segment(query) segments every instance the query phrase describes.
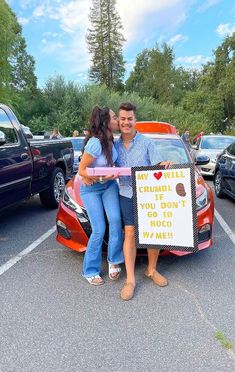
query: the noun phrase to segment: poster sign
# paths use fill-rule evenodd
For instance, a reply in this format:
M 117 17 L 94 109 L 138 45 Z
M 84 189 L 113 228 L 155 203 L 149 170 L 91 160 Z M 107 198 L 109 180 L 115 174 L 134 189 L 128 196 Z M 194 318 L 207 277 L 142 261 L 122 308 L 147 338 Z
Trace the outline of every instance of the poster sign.
M 137 248 L 151 248 L 194 252 L 198 250 L 197 226 L 196 203 L 195 180 L 195 174 L 193 164 L 172 165 L 168 170 L 161 166 L 137 167 L 132 168 L 133 190 L 133 196 L 135 212 L 136 240 Z

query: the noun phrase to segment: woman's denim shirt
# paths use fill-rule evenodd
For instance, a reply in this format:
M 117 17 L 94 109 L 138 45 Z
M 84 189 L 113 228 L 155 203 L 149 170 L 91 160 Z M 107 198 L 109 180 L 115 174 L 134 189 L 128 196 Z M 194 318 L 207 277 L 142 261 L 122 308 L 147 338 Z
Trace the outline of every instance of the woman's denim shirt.
M 90 155 L 95 158 L 95 159 L 91 165 L 89 166 L 92 167 L 105 167 L 109 166 L 105 155 L 103 152 L 101 144 L 99 139 L 95 137 L 91 137 L 88 141 L 84 149 L 84 152 Z M 115 147 L 113 145 L 112 150 L 112 158 L 114 164 L 117 159 L 117 151 Z

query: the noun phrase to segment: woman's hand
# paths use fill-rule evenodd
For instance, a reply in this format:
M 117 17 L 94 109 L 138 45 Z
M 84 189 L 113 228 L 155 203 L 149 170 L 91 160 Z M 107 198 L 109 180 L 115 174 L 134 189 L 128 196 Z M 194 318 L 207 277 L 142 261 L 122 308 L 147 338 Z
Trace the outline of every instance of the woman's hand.
M 89 186 L 93 184 L 94 182 L 94 180 L 90 178 L 85 177 L 81 177 L 82 184 L 86 185 L 84 186 Z
M 99 181 L 99 177 L 96 176 L 92 177 L 81 177 L 80 175 L 81 180 L 84 185 L 89 186 L 93 184 L 98 181 Z
M 174 164 L 172 161 L 169 160 L 165 162 L 163 161 L 157 165 L 164 166 L 165 166 L 165 169 L 169 168 L 170 166 Z

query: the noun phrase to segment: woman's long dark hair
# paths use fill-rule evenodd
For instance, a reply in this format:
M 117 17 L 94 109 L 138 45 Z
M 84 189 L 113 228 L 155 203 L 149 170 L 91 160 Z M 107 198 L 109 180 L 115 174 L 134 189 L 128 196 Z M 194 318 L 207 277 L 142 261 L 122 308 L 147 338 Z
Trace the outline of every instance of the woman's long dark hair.
M 108 107 L 100 108 L 99 106 L 95 106 L 92 110 L 89 121 L 88 133 L 84 141 L 84 144 L 82 152 L 84 152 L 84 148 L 88 141 L 91 137 L 95 137 L 99 139 L 105 156 L 109 165 L 113 166 L 112 153 L 112 145 L 113 139 L 112 132 L 109 127 L 110 119 L 110 110 Z

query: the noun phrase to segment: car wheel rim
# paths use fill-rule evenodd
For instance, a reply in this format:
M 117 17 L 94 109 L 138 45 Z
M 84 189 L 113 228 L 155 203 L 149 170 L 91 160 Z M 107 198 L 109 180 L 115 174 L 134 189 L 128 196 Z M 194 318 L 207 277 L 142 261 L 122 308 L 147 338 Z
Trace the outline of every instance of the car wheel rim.
M 65 182 L 63 174 L 60 172 L 56 174 L 54 182 L 54 195 L 57 202 L 59 202 L 60 199 L 62 195 L 63 191 L 65 187 Z
M 221 190 L 221 177 L 220 173 L 217 173 L 215 181 L 215 189 L 217 194 L 219 194 Z

